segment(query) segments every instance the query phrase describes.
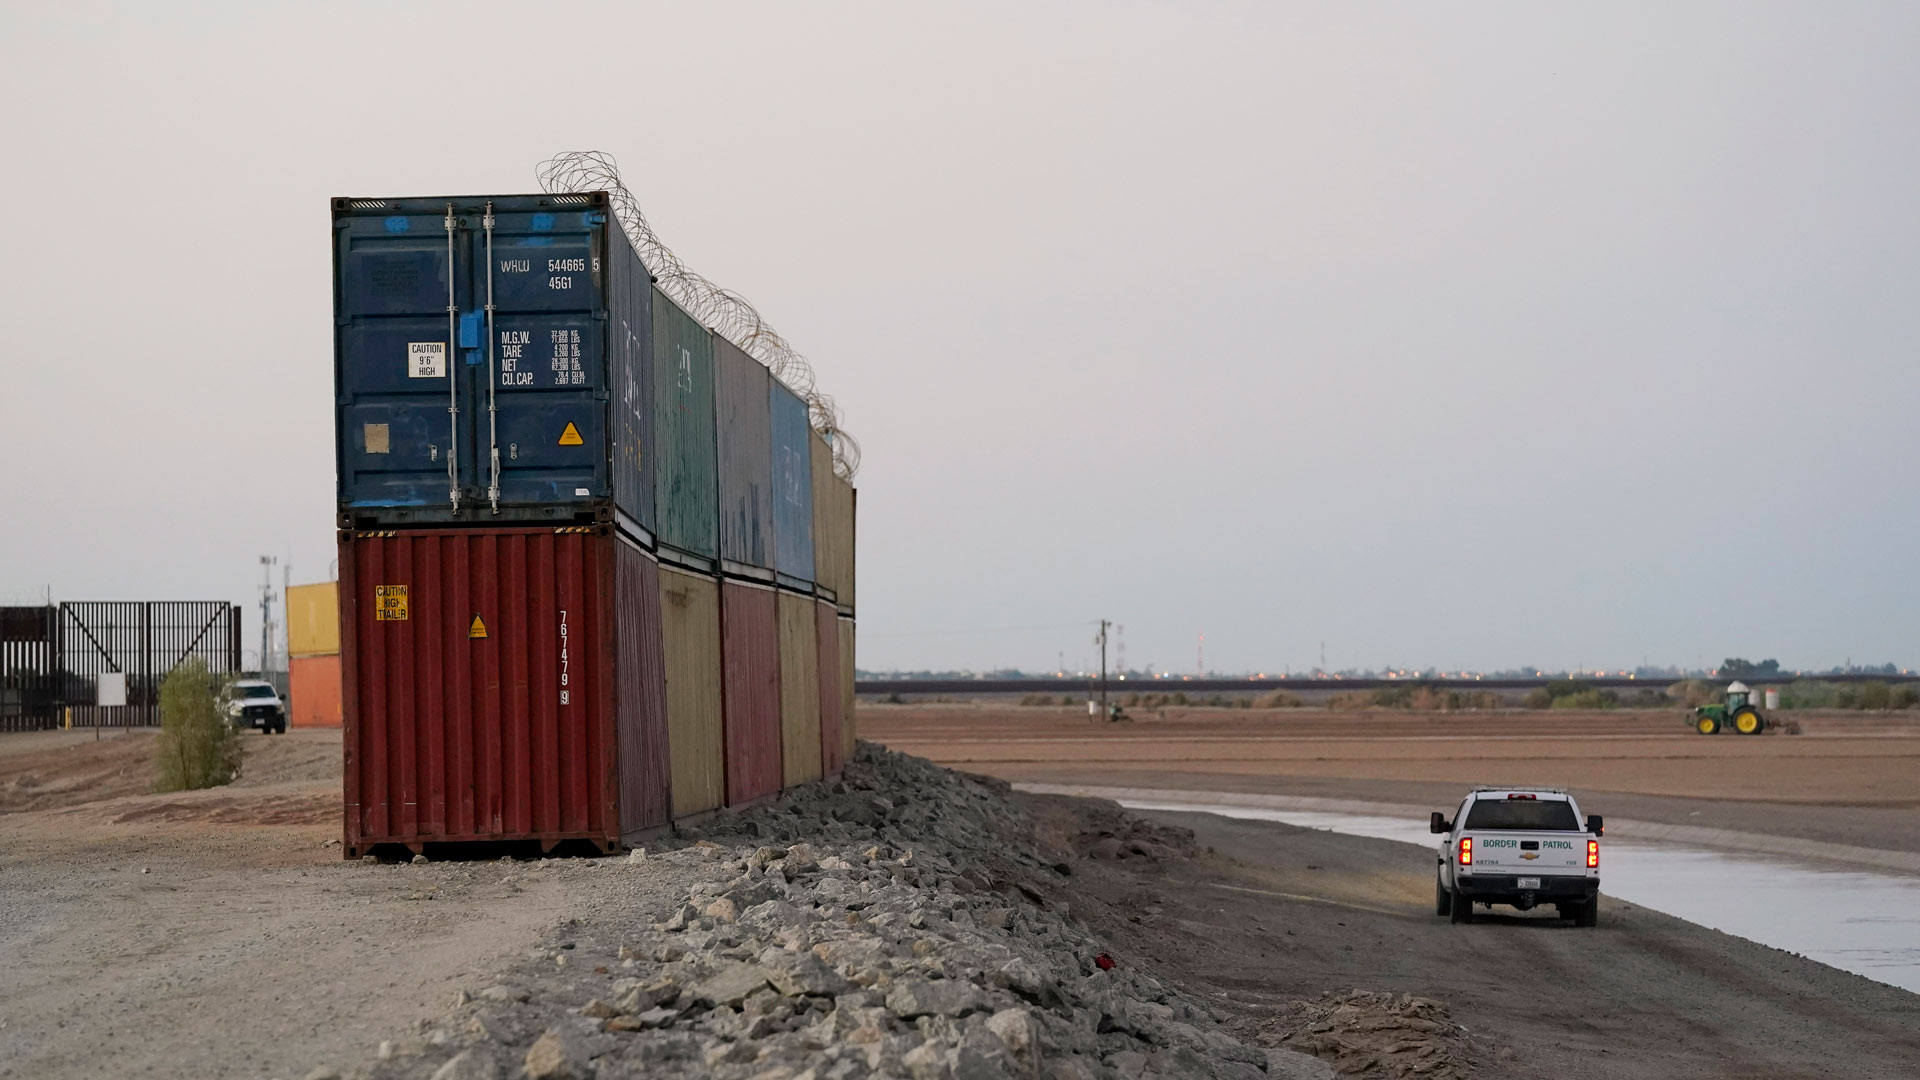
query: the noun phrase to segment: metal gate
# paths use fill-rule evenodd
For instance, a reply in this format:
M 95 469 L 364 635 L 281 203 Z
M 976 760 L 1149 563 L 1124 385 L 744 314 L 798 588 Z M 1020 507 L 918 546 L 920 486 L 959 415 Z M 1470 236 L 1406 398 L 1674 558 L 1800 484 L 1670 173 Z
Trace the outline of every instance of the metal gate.
M 0 610 L 0 731 L 37 730 L 71 724 L 76 727 L 152 726 L 159 723 L 158 696 L 159 683 L 180 664 L 194 658 L 203 659 L 214 674 L 241 674 L 241 624 L 239 608 L 227 602 L 81 602 L 60 604 L 57 608 L 9 608 Z M 98 678 L 108 672 L 126 675 L 126 706 L 97 706 Z
M 240 674 L 240 621 L 238 608 L 225 602 L 85 602 L 60 604 L 64 677 L 74 727 L 149 726 L 159 724 L 158 684 L 179 665 L 197 656 L 216 674 Z M 99 707 L 94 704 L 98 675 L 113 672 L 126 674 L 126 707 Z
M 0 731 L 37 730 L 55 726 L 59 715 L 58 686 L 59 626 L 57 607 L 0 607 Z

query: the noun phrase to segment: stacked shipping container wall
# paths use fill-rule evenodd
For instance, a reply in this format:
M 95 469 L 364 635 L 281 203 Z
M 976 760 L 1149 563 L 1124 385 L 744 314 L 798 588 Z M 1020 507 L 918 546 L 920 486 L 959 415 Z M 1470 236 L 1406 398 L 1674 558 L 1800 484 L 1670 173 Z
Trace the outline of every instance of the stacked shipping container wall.
M 340 567 L 338 655 L 346 736 L 346 852 L 483 841 L 575 842 L 610 851 L 679 820 L 760 799 L 839 770 L 852 750 L 854 488 L 832 469 L 832 446 L 810 427 L 807 404 L 734 343 L 708 330 L 655 287 L 599 194 L 334 201 Z

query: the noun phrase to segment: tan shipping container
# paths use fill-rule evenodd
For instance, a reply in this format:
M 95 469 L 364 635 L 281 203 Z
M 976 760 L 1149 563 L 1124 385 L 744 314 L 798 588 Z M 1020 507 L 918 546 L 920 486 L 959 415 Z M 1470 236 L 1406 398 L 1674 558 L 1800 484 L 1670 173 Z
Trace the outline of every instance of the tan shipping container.
M 287 591 L 286 601 L 290 654 L 295 657 L 335 655 L 341 652 L 337 582 L 291 586 Z
M 840 774 L 845 764 L 845 739 L 842 723 L 844 704 L 840 688 L 839 636 L 837 611 L 833 603 L 821 598 L 815 608 L 820 698 L 822 773 L 829 776 Z
M 839 689 L 843 700 L 842 724 L 842 737 L 845 749 L 845 760 L 851 761 L 857 739 L 857 728 L 855 708 L 855 620 L 843 616 L 839 621 L 839 659 L 841 674 Z
M 781 590 L 778 597 L 780 695 L 783 776 L 783 786 L 790 787 L 822 777 L 820 690 L 815 600 Z
M 816 437 L 811 440 L 813 499 L 813 528 L 817 583 L 834 592 L 836 602 L 844 610 L 854 610 L 854 579 L 855 523 L 854 490 L 850 483 L 833 473 L 831 451 L 825 440 Z
M 673 816 L 677 818 L 718 808 L 724 803 L 726 790 L 721 691 L 722 674 L 719 582 L 714 579 L 661 567 L 664 659 Z

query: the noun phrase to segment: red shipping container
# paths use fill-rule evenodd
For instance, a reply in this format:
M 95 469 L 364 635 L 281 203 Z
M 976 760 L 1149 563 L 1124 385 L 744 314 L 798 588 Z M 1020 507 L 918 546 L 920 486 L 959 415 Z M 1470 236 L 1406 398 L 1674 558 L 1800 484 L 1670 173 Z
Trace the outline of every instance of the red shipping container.
M 427 843 L 538 840 L 543 851 L 576 839 L 610 852 L 668 821 L 670 801 L 657 563 L 651 555 L 607 526 L 478 530 L 448 528 L 385 532 L 342 532 L 340 539 L 345 768 L 345 854 L 356 858 L 376 845 L 395 844 L 419 853 Z
M 816 603 L 816 619 L 819 659 L 821 736 L 823 773 L 829 777 L 838 774 L 845 765 L 846 743 L 843 733 L 843 701 L 841 691 L 840 639 L 836 604 L 822 599 Z
M 783 783 L 783 771 L 779 671 L 777 596 L 773 588 L 731 579 L 721 583 L 722 617 L 723 714 L 728 804 L 735 806 L 778 793 Z

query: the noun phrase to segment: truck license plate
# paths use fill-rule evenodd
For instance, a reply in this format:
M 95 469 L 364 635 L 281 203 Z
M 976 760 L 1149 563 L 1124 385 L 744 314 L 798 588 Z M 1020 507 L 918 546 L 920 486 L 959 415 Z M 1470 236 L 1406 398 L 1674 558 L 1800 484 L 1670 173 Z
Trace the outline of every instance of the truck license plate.
M 1517 887 L 1522 890 L 1537 889 L 1541 888 L 1541 879 L 1538 877 L 1519 877 Z

